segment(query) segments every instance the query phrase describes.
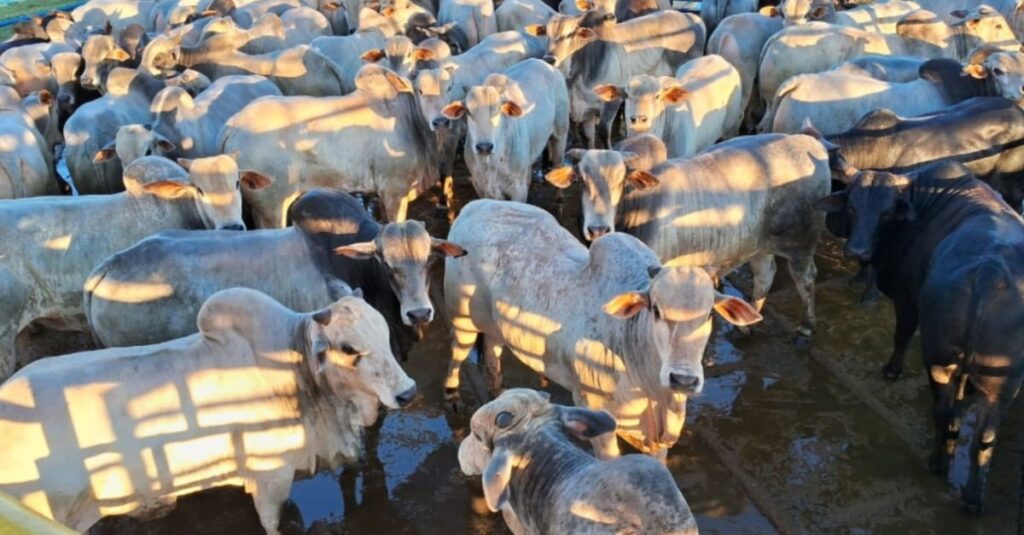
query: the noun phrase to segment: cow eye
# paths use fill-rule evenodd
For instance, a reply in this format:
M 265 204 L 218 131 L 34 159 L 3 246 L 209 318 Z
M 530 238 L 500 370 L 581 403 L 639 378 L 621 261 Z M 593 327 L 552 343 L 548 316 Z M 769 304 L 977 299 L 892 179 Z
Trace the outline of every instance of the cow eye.
M 997 67 L 993 69 L 993 73 L 997 76 L 1004 76 L 1006 72 L 1002 69 L 998 67 Z
M 196 186 L 195 188 L 199 196 L 204 196 L 205 194 L 203 190 L 200 187 Z
M 357 367 L 360 363 L 363 358 L 363 355 L 359 354 L 358 356 L 357 354 L 353 360 L 352 365 L 353 367 Z
M 656 305 L 652 305 L 652 311 L 656 319 L 660 320 L 662 316 L 661 317 L 661 312 L 659 307 Z
M 341 351 L 346 354 L 351 355 L 356 355 L 358 352 L 349 344 L 343 344 L 341 347 Z
M 236 190 L 239 190 L 240 188 L 240 180 L 236 180 L 236 184 L 235 186 Z

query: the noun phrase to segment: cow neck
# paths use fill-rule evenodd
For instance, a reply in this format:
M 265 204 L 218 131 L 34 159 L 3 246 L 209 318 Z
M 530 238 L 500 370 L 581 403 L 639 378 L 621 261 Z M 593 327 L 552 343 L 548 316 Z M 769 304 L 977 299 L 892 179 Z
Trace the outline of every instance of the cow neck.
M 569 75 L 569 87 L 580 86 L 588 91 L 599 82 L 603 80 L 611 59 L 610 50 L 611 43 L 598 36 L 598 39 L 586 45 L 574 55 Z
M 224 55 L 219 51 L 202 50 L 202 48 L 186 47 L 179 47 L 180 54 L 178 63 L 186 68 L 205 63 L 211 62 L 211 59 L 219 55 Z
M 982 43 L 981 39 L 971 33 L 964 22 L 956 24 L 948 25 L 949 32 L 948 37 L 947 52 L 953 54 L 950 56 L 958 61 L 967 61 L 974 49 Z
M 192 198 L 188 196 L 171 200 L 160 199 L 153 195 L 144 193 L 138 196 L 125 192 L 120 194 L 136 202 L 128 202 L 130 215 L 125 215 L 136 221 L 146 221 L 151 223 L 161 230 L 171 229 L 194 230 L 204 230 L 206 226 Z
M 562 487 L 573 480 L 572 476 L 598 461 L 571 442 L 558 427 L 560 423 L 550 422 L 539 429 L 532 431 L 511 449 L 518 455 L 518 468 L 514 469 L 509 486 L 509 501 L 520 520 L 540 533 L 543 527 L 553 523 L 549 517 L 555 510 L 553 506 L 564 493 Z

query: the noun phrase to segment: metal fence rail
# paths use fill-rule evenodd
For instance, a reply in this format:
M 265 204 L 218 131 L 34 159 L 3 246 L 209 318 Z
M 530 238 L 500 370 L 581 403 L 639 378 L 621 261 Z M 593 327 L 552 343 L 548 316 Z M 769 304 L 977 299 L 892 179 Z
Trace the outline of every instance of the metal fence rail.
M 75 2 L 70 3 L 53 8 L 39 10 L 33 13 L 0 20 L 0 28 L 5 28 L 30 19 L 30 17 L 44 15 L 52 11 L 70 11 L 85 3 L 85 0 L 80 0 Z

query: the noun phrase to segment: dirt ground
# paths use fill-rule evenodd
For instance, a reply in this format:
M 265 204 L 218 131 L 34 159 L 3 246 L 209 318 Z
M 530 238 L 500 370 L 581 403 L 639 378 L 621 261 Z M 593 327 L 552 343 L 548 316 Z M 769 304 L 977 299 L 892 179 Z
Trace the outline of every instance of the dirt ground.
M 897 533 L 1000 534 L 1021 533 L 1022 417 L 1019 401 L 1002 428 L 983 516 L 974 518 L 959 513 L 951 486 L 926 470 L 925 459 L 931 433 L 929 395 L 915 343 L 904 378 L 892 384 L 882 379 L 880 369 L 889 354 L 892 328 L 891 306 L 884 298 L 869 304 L 856 304 L 861 290 L 848 285 L 854 267 L 844 260 L 835 241 L 825 237 L 819 250 L 817 298 L 820 326 L 809 347 L 794 346 L 792 332 L 801 307 L 785 270 L 781 268 L 764 319 L 747 335 L 717 327 L 706 356 L 708 380 L 703 395 L 690 401 L 685 434 L 669 455 L 669 467 L 697 517 L 702 533 Z M 472 411 L 480 402 L 471 387 L 463 387 L 467 409 L 456 415 L 443 410 L 441 383 L 448 360 L 448 336 L 442 314 L 405 366 L 418 383 L 422 398 L 409 409 L 388 413 L 367 435 L 367 459 L 364 465 L 296 482 L 285 515 L 284 533 L 488 533 L 507 533 L 500 516 L 486 512 L 478 482 L 459 473 L 456 452 Z M 167 517 L 144 523 L 125 518 L 108 518 L 90 530 L 95 534 L 261 533 L 251 500 L 239 489 L 220 489 L 183 498 Z M 554 189 L 536 183 L 530 200 L 560 215 L 564 225 L 578 234 L 578 192 L 570 189 L 561 207 L 554 202 Z M 89 340 L 43 331 L 34 334 L 27 348 L 38 354 L 54 354 L 84 347 Z M 436 214 L 437 191 L 415 203 L 413 217 L 425 220 L 435 237 L 447 234 L 447 222 Z M 538 378 L 511 358 L 505 358 L 505 386 L 539 387 Z M 461 180 L 456 194 L 461 204 L 474 197 L 469 184 Z M 748 277 L 740 271 L 729 282 L 742 292 L 748 288 Z M 441 263 L 432 271 L 432 293 L 440 297 Z M 568 394 L 552 385 L 554 398 L 568 404 Z

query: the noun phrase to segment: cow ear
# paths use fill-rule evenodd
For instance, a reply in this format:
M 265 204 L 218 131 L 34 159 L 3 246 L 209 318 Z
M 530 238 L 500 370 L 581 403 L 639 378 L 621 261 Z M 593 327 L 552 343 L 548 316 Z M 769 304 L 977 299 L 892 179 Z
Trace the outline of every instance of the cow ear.
M 813 207 L 817 210 L 829 213 L 837 213 L 845 210 L 846 204 L 846 197 L 845 192 L 841 191 L 821 198 L 813 203 Z
M 604 312 L 620 319 L 628 319 L 634 316 L 650 305 L 649 293 L 633 291 L 621 294 L 615 297 L 603 306 Z
M 617 425 L 616 421 L 608 412 L 601 410 L 597 411 L 576 407 L 560 407 L 559 413 L 563 424 L 577 438 L 583 440 L 591 439 L 616 430 Z
M 767 6 L 760 8 L 759 13 L 764 16 L 769 17 L 778 17 L 781 15 L 779 9 L 775 6 Z
M 155 139 L 155 143 L 158 149 L 163 152 L 170 152 L 176 150 L 176 145 L 169 140 L 163 137 L 158 135 L 154 135 Z
M 965 10 L 954 10 L 950 12 L 950 16 L 957 18 L 964 19 L 967 15 L 967 11 Z
M 447 105 L 441 110 L 441 114 L 446 118 L 452 120 L 457 120 L 462 118 L 466 112 L 466 108 L 461 101 L 456 101 Z
M 576 7 L 581 11 L 588 11 L 594 8 L 593 3 L 588 0 L 576 0 L 575 3 Z
M 194 191 L 194 187 L 188 184 L 175 180 L 162 180 L 154 182 L 148 183 L 142 186 L 143 190 L 159 198 L 167 200 L 171 200 L 180 198 Z
M 485 500 L 489 509 L 493 512 L 498 512 L 508 501 L 508 486 L 511 479 L 513 464 L 513 453 L 505 448 L 498 448 L 492 455 L 482 475 L 482 484 Z
M 464 256 L 469 253 L 465 249 L 449 241 L 435 238 L 432 238 L 432 248 L 434 251 L 449 257 L 458 258 Z
M 684 101 L 690 93 L 680 86 L 673 86 L 661 90 L 660 95 L 661 99 L 671 104 L 678 104 Z
M 367 63 L 375 63 L 379 61 L 385 57 L 385 52 L 381 49 L 372 49 L 367 51 L 360 56 L 363 61 Z
M 741 299 L 715 291 L 715 302 L 713 306 L 714 311 L 731 324 L 739 326 L 749 326 L 762 320 L 762 316 L 752 305 Z
M 611 84 L 601 84 L 593 88 L 593 91 L 599 99 L 605 102 L 614 102 L 620 100 L 625 97 L 624 91 L 620 88 Z
M 49 106 L 55 101 L 53 94 L 49 90 L 43 89 L 37 92 L 37 97 L 40 103 Z
M 659 180 L 657 176 L 647 171 L 636 170 L 629 173 L 626 178 L 635 189 L 642 190 L 653 188 L 659 184 Z
M 181 167 L 187 171 L 191 168 L 193 160 L 185 158 L 177 158 L 176 161 Z
M 272 179 L 258 172 L 250 170 L 244 170 L 239 173 L 239 180 L 246 189 L 253 191 L 262 189 L 268 186 L 272 183 Z
M 335 254 L 336 254 L 350 258 L 364 260 L 374 257 L 377 251 L 377 244 L 373 241 L 366 242 L 358 243 L 338 247 L 334 249 Z
M 523 111 L 521 107 L 515 103 L 510 101 L 507 101 L 501 104 L 501 111 L 506 115 L 513 118 L 523 116 Z
M 532 24 L 525 27 L 524 30 L 528 35 L 537 36 L 542 36 L 546 35 L 546 27 L 542 25 L 536 24 Z
M 576 32 L 576 36 L 581 39 L 588 40 L 593 39 L 596 35 L 593 29 L 584 27 L 585 28 L 579 28 Z
M 418 47 L 413 52 L 413 59 L 423 61 L 428 60 L 432 60 L 436 58 L 434 51 L 422 47 Z
M 983 65 L 977 64 L 969 64 L 964 69 L 964 74 L 976 79 L 985 79 L 988 75 L 988 71 Z
M 395 8 L 389 6 L 380 11 L 380 13 L 386 17 L 388 17 L 392 16 L 395 12 Z
M 113 49 L 108 53 L 107 58 L 116 61 L 123 62 L 131 59 L 131 56 L 124 50 L 118 47 Z
M 396 91 L 400 93 L 405 92 L 410 93 L 414 92 L 412 86 L 407 79 L 389 71 L 385 73 L 385 77 Z
M 329 347 L 323 331 L 323 326 L 312 317 L 308 323 L 307 332 L 307 348 L 306 360 L 311 373 L 315 376 L 322 374 L 325 370 L 327 357 L 326 353 Z
M 810 12 L 808 16 L 810 19 L 819 20 L 826 16 L 828 12 L 827 8 L 823 6 L 818 6 Z
M 113 32 L 113 28 L 111 23 L 110 20 L 107 20 L 104 25 L 102 32 L 105 35 L 111 35 Z
M 556 187 L 562 189 L 568 188 L 576 178 L 576 174 L 574 168 L 571 166 L 564 166 L 550 171 L 545 175 L 545 179 L 551 184 Z
M 111 160 L 117 157 L 116 150 L 116 141 L 112 141 L 104 146 L 94 157 L 93 161 L 97 163 Z

